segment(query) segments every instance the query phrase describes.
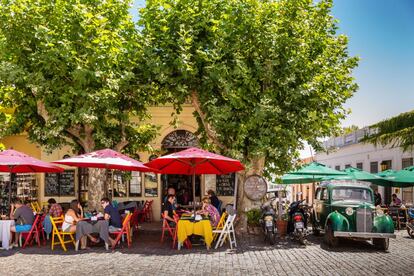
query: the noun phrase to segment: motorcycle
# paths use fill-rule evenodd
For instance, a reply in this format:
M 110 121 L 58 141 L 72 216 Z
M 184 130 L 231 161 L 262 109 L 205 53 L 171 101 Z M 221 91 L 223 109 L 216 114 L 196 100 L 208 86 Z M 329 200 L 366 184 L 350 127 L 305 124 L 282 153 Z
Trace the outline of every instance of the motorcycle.
M 266 202 L 262 204 L 261 209 L 262 213 L 261 216 L 260 223 L 264 232 L 265 237 L 265 241 L 267 240 L 272 245 L 274 245 L 277 231 L 276 225 L 276 221 L 275 206 L 274 206 L 276 198 L 271 198 Z
M 408 216 L 407 220 L 406 227 L 408 234 L 411 238 L 414 238 L 414 208 L 409 208 L 408 211 Z
M 293 238 L 299 242 L 300 244 L 305 245 L 305 239 L 308 233 L 307 228 L 307 223 L 309 215 L 308 214 L 308 205 L 302 204 L 306 199 L 297 201 L 291 203 L 289 208 L 288 227 L 288 233 L 293 233 Z

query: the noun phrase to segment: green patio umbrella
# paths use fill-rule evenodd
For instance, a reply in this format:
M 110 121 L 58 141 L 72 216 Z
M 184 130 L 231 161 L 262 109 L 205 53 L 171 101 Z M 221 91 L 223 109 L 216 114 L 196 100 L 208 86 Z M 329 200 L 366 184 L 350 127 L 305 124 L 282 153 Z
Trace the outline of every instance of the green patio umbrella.
M 382 177 L 390 183 L 384 185 L 378 184 L 379 185 L 383 186 L 402 187 L 400 188 L 414 186 L 414 173 L 413 171 L 402 169 L 404 170 L 396 171 L 392 170 L 388 170 L 378 173 L 377 174 L 377 175 Z
M 303 167 L 295 171 L 292 171 L 282 176 L 282 183 L 287 184 L 299 184 L 312 183 L 316 182 L 321 181 L 323 177 L 327 176 L 338 175 L 348 175 L 344 172 L 343 172 L 329 168 L 322 164 L 317 162 L 313 162 L 303 166 Z
M 304 175 L 296 175 L 288 173 L 288 174 L 283 175 L 281 178 L 282 183 L 285 184 L 303 184 L 317 182 L 321 181 L 324 176 L 318 175 L 314 176 Z
M 325 177 L 324 180 L 328 179 L 343 180 L 354 180 L 365 181 L 370 182 L 377 185 L 389 185 L 389 181 L 377 175 L 369 173 L 360 169 L 352 167 L 349 167 L 341 171 L 347 173 L 347 176 L 341 175 Z

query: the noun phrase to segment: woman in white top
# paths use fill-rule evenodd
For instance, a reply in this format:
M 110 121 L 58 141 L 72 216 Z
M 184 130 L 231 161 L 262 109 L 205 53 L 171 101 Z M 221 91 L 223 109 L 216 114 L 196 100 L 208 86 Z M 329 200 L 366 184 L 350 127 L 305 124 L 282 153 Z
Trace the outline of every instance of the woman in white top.
M 78 222 L 83 220 L 83 210 L 81 205 L 79 201 L 77 200 L 72 200 L 70 204 L 70 208 L 68 210 L 65 214 L 64 218 L 64 222 L 62 224 L 62 230 L 65 232 L 72 232 L 72 233 L 76 232 L 76 225 Z M 81 238 L 81 249 L 86 249 L 86 236 Z M 99 240 L 88 234 L 87 236 L 89 237 L 91 241 L 97 243 Z

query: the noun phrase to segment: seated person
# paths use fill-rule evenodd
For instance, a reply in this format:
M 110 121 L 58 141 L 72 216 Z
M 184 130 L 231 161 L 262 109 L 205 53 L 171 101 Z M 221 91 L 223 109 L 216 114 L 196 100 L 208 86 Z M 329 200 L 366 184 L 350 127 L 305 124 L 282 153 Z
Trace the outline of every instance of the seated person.
M 117 231 L 121 228 L 122 228 L 122 222 L 121 217 L 117 208 L 114 207 L 110 202 L 109 198 L 102 198 L 101 200 L 101 204 L 104 209 L 104 218 L 109 221 L 109 230 L 110 232 Z
M 175 196 L 173 195 L 169 195 L 166 202 L 163 207 L 164 207 L 163 210 L 164 219 L 166 219 L 170 226 L 175 227 L 175 222 L 173 218 L 175 211 L 174 204 L 175 200 Z
M 209 215 L 210 219 L 210 221 L 213 227 L 216 227 L 220 220 L 220 215 L 217 209 L 210 203 L 210 199 L 208 197 L 204 197 L 202 200 L 203 203 L 202 210 L 198 212 L 200 214 Z
M 11 205 L 10 219 L 15 220 L 16 220 L 16 225 L 11 227 L 10 230 L 15 233 L 15 246 L 17 246 L 17 242 L 19 238 L 19 233 L 24 232 L 28 232 L 31 228 L 35 218 L 34 217 L 33 210 L 29 207 L 23 204 L 23 202 L 19 200 L 15 200 Z
M 392 195 L 392 201 L 390 205 L 391 206 L 400 206 L 402 202 L 401 201 L 397 196 L 395 193 L 393 194 Z
M 220 211 L 219 209 L 220 201 L 213 190 L 209 190 L 207 193 L 211 203 L 216 209 Z
M 71 201 L 70 206 L 66 213 L 65 212 L 64 220 L 62 224 L 62 231 L 64 232 L 68 232 L 75 233 L 76 231 L 76 223 L 83 220 L 83 210 L 81 205 L 79 201 L 75 199 Z M 86 237 L 81 239 L 81 249 L 87 249 L 86 244 L 87 240 Z M 88 234 L 87 236 L 89 237 L 92 242 L 97 243 L 98 241 L 97 239 L 92 236 Z
M 110 202 L 109 198 L 102 198 L 101 200 L 101 204 L 104 209 L 104 219 L 108 221 L 109 223 L 109 227 L 108 231 L 110 232 L 114 232 L 119 231 L 122 227 L 122 222 L 121 217 L 117 208 L 114 207 Z M 115 240 L 110 237 L 109 236 L 109 240 L 111 243 L 112 247 L 116 246 L 115 245 Z
M 50 198 L 48 201 L 48 214 L 52 217 L 59 217 L 63 214 L 63 210 L 60 204 L 56 203 L 56 200 L 54 198 Z

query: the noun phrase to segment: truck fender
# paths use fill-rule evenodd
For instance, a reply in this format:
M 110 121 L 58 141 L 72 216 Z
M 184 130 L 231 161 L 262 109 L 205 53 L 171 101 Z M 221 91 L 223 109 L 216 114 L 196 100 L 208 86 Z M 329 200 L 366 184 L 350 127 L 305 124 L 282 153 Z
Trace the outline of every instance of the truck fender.
M 392 219 L 389 215 L 385 214 L 382 216 L 375 216 L 373 224 L 373 232 L 380 233 L 394 233 L 394 224 Z
M 336 211 L 335 211 L 331 213 L 327 217 L 325 225 L 325 229 L 328 222 L 331 222 L 333 231 L 349 231 L 349 222 L 346 217 L 345 217 Z

